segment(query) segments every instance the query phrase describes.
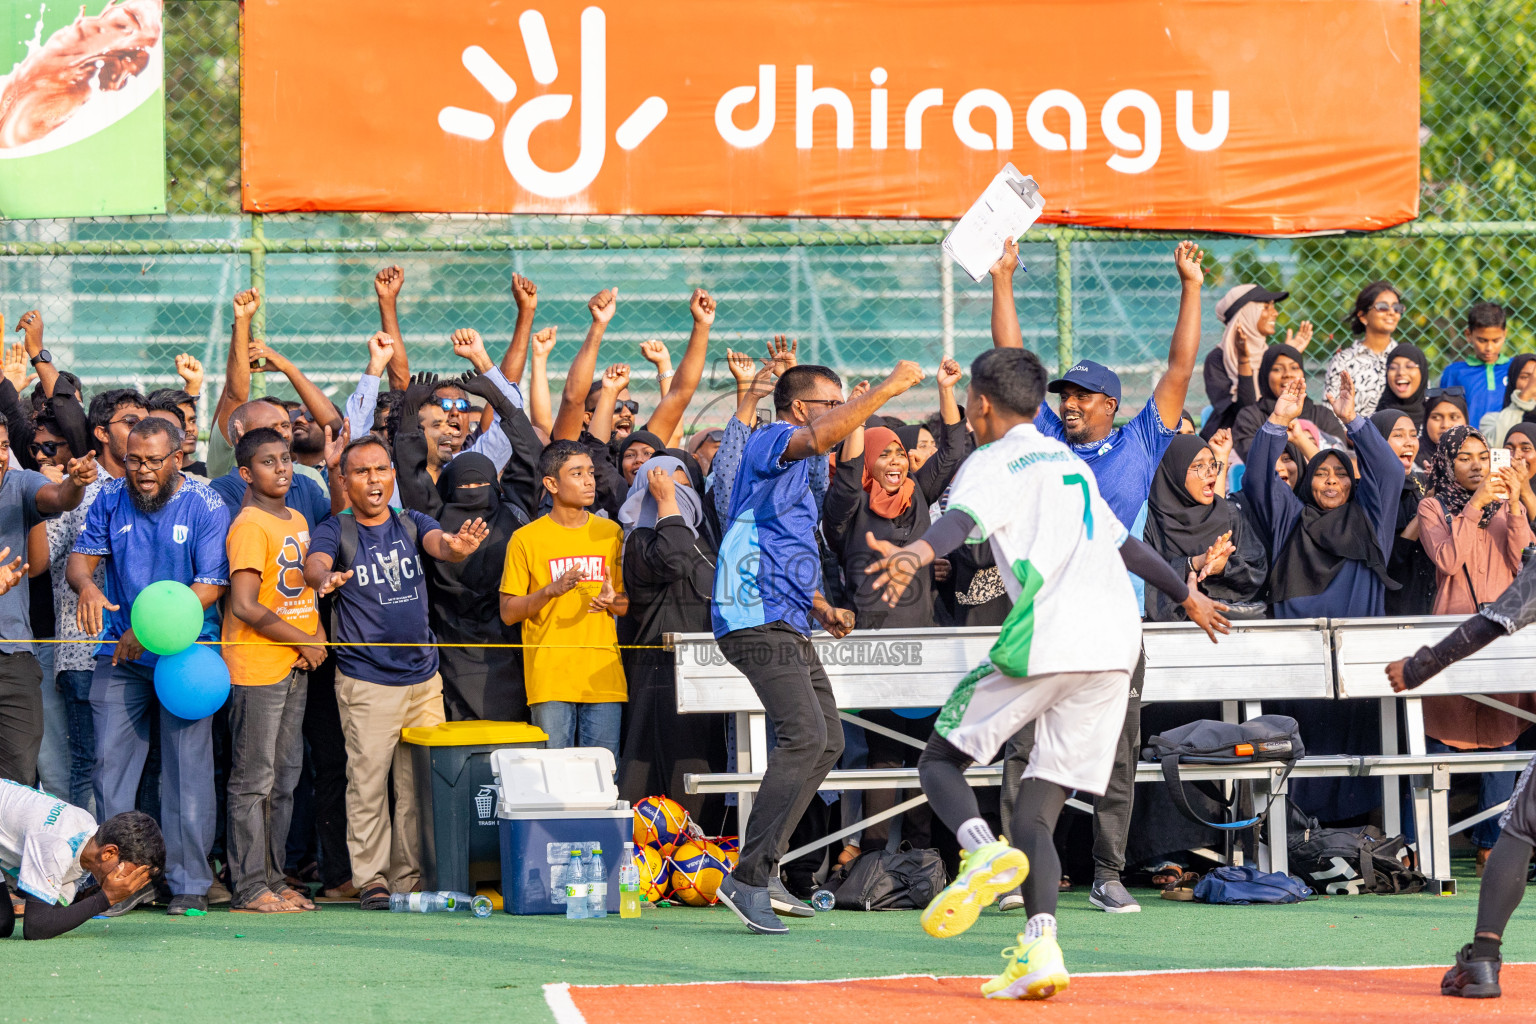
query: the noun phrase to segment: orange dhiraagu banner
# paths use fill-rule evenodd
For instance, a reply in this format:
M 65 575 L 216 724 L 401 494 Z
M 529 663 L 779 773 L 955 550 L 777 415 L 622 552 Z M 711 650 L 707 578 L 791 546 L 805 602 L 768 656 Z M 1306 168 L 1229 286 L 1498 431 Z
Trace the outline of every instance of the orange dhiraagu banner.
M 1417 212 L 1419 8 L 1413 0 L 752 0 L 611 0 L 594 7 L 558 0 L 246 0 L 242 92 L 244 205 L 252 211 L 313 210 L 955 217 L 965 210 L 1005 161 L 1036 177 L 1049 204 L 1044 220 L 1077 224 L 1273 233 L 1379 228 L 1413 218 Z

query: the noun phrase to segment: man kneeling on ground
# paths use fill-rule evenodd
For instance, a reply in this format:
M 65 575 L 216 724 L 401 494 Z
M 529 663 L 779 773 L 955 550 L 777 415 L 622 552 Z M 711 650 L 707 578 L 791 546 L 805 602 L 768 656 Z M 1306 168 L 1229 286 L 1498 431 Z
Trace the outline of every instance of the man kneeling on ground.
M 149 815 L 136 811 L 119 814 L 98 827 L 87 811 L 10 780 L 0 780 L 0 866 L 8 874 L 0 876 L 0 939 L 14 932 L 16 914 L 7 884 L 13 875 L 25 897 L 23 938 L 31 940 L 52 938 L 71 930 L 98 914 L 117 916 L 153 895 L 152 879 L 164 870 L 165 846 L 159 827 Z M 88 872 L 100 885 L 84 898 L 76 902 L 78 883 Z

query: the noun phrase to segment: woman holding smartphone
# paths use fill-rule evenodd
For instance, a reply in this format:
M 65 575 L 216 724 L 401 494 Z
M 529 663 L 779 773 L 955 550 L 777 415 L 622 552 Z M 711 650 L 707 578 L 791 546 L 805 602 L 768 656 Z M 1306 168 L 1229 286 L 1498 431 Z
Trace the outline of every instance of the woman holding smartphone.
M 1523 474 L 1512 467 L 1508 449 L 1497 449 L 1501 466 L 1496 470 L 1484 435 L 1463 425 L 1450 428 L 1441 435 L 1430 470 L 1431 496 L 1420 501 L 1418 515 L 1421 543 L 1436 567 L 1438 584 L 1433 613 L 1467 615 L 1494 600 L 1508 587 L 1521 569 L 1523 549 L 1535 539 L 1521 495 L 1527 486 Z M 1527 722 L 1459 695 L 1424 699 L 1425 728 L 1429 751 L 1511 749 Z M 1480 811 L 1510 799 L 1516 773 L 1483 773 L 1479 798 Z M 1470 832 L 1480 870 L 1499 834 L 1498 818 L 1494 817 L 1478 823 Z M 1536 697 L 1525 695 L 1504 695 L 1498 699 L 1527 710 L 1536 710 Z

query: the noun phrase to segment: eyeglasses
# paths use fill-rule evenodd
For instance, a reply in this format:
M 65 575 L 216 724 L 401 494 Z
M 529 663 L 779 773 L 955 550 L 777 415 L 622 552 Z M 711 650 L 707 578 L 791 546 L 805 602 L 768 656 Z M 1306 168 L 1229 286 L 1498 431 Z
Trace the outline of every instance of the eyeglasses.
M 129 426 L 131 428 L 142 421 L 143 417 L 132 414 L 109 420 L 108 426 L 122 424 Z
M 1451 386 L 1453 387 L 1437 388 L 1428 389 L 1426 393 L 1426 402 L 1431 402 L 1440 398 L 1465 398 L 1466 393 L 1464 388 L 1460 386 Z
M 440 407 L 444 412 L 451 412 L 455 411 L 464 412 L 469 410 L 470 406 L 468 399 L 464 398 L 453 399 L 443 398 L 434 399 L 436 405 Z
M 1400 315 L 1405 312 L 1405 305 L 1402 303 L 1395 303 L 1377 302 L 1371 308 L 1377 312 L 1392 312 Z
M 639 406 L 637 401 L 633 400 L 615 400 L 614 413 L 616 415 L 622 411 L 627 409 L 630 414 L 634 415 L 638 414 Z
M 797 399 L 804 404 L 808 404 L 824 405 L 830 407 L 837 407 L 844 404 L 844 400 L 812 399 L 804 399 Z
M 124 464 L 127 470 L 135 472 L 145 468 L 155 472 L 159 471 L 167 460 L 181 453 L 178 451 L 159 458 L 147 458 L 131 455 L 127 456 L 124 460 Z
M 1223 461 L 1209 460 L 1207 461 L 1197 461 L 1191 464 L 1190 469 L 1198 475 L 1203 476 L 1219 474 L 1224 465 Z
M 29 445 L 32 456 L 36 458 L 40 453 L 51 458 L 55 456 L 60 448 L 65 446 L 65 442 L 59 441 L 44 441 L 40 442 L 34 441 Z

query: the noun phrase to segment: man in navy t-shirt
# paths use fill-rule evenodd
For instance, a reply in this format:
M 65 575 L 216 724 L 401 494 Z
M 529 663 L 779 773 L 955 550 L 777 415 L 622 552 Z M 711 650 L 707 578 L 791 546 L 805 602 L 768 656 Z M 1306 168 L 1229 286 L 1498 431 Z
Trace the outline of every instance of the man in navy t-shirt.
M 314 527 L 304 568 L 305 581 L 321 596 L 336 593 L 335 641 L 370 645 L 336 648 L 336 695 L 347 751 L 347 842 L 361 909 L 389 909 L 389 892 L 412 891 L 420 886 L 419 825 L 411 758 L 399 745 L 401 728 L 437 725 L 445 720 L 437 653 L 428 620 L 424 557 L 457 563 L 476 550 L 489 531 L 481 519 L 470 520 L 455 534 L 445 533 L 433 518 L 417 511 L 396 511 L 387 504 L 396 484 L 389 451 L 378 440 L 368 437 L 349 443 L 329 469 L 331 481 L 343 480 L 351 509 Z M 386 797 L 393 765 L 395 796 L 393 823 Z
M 145 651 L 131 629 L 131 608 L 140 591 L 156 581 L 173 580 L 189 585 L 204 606 L 200 640 L 218 640 L 221 631 L 215 605 L 229 584 L 225 540 L 229 520 L 223 501 L 210 488 L 181 474 L 183 431 L 165 419 L 151 418 L 136 423 L 126 439 L 125 476 L 106 480 L 90 508 L 67 565 L 66 579 L 79 595 L 77 621 L 81 631 L 102 636 L 91 688 L 97 767 L 94 782 L 98 816 L 104 819 L 133 810 L 148 749 L 149 715 L 159 713 L 162 768 L 161 823 L 166 845 L 166 879 L 174 895 L 168 913 L 175 915 L 207 910 L 207 893 L 213 879 L 207 860 L 215 837 L 216 817 L 211 719 L 185 720 L 157 705 L 152 674 L 158 657 Z M 106 558 L 104 591 L 93 583 L 93 573 Z
M 1046 390 L 1060 396 L 1059 413 L 1042 404 L 1034 424 L 1044 435 L 1063 441 L 1093 470 L 1102 496 L 1121 523 L 1134 523 L 1147 499 L 1154 473 L 1177 430 L 1196 365 L 1200 339 L 1200 310 L 1203 251 L 1187 240 L 1176 247 L 1174 258 L 1181 285 L 1179 310 L 1168 355 L 1168 367 L 1157 383 L 1151 400 L 1126 426 L 1113 426 L 1121 397 L 1121 382 L 1113 370 L 1090 360 L 1079 360 Z M 1091 905 L 1115 913 L 1140 911 L 1121 881 L 1134 789 L 1134 767 L 1140 747 L 1140 692 L 1145 670 L 1144 655 L 1131 678 L 1131 697 L 1108 789 L 1095 806 L 1095 878 L 1090 895 Z M 1012 293 L 1012 275 L 1018 263 L 1016 244 L 1008 242 L 1001 259 L 991 269 L 993 290 L 992 329 L 995 347 L 1024 347 Z M 1011 741 L 1005 755 L 1012 760 L 1027 758 L 1028 749 Z
M 846 635 L 853 623 L 852 612 L 831 608 L 819 594 L 820 560 L 815 534 L 819 516 L 810 481 L 811 466 L 826 466 L 821 457 L 889 401 L 921 381 L 923 373 L 916 363 L 903 360 L 883 382 L 845 402 L 840 378 L 826 366 L 802 365 L 785 370 L 773 390 L 778 420 L 756 432 L 747 442 L 736 472 L 717 565 L 712 610 L 714 632 L 723 655 L 748 678 L 771 720 L 777 741 L 752 808 L 737 868 L 720 887 L 719 896 L 753 932 L 773 934 L 787 930 L 775 915 L 814 916 L 814 910 L 790 894 L 778 877 L 778 863 L 800 818 L 842 750 L 842 728 L 826 674 L 809 639 L 813 618 L 836 636 Z

